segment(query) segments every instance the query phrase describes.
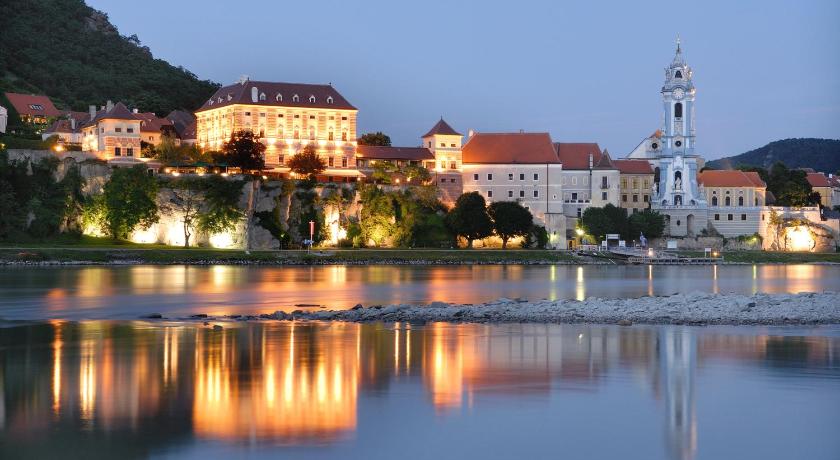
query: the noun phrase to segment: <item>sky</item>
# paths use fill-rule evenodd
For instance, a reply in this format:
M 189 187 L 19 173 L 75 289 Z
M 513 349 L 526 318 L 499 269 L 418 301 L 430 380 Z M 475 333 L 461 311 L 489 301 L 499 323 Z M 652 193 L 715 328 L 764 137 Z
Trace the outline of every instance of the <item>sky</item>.
M 394 145 L 411 146 L 442 116 L 460 132 L 549 132 L 556 142 L 597 142 L 615 158 L 624 156 L 661 124 L 663 70 L 673 58 L 676 38 L 681 37 L 684 56 L 695 73 L 698 152 L 710 160 L 760 147 L 774 140 L 795 137 L 840 138 L 840 0 L 685 1 L 572 1 L 530 0 L 507 1 L 269 0 L 195 0 L 126 2 L 122 0 L 86 0 L 89 5 L 107 13 L 122 35 L 136 34 L 155 56 L 184 67 L 202 78 L 229 85 L 245 74 L 253 80 L 331 84 L 359 109 L 358 133 L 382 131 L 391 136 Z

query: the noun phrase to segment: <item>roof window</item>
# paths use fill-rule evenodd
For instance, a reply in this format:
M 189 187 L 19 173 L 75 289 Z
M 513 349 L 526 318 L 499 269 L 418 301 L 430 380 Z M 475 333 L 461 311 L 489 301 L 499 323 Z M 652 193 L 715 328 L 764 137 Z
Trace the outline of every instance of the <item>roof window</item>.
M 275 96 L 275 100 L 278 102 L 282 102 L 283 100 L 282 94 L 279 93 Z
M 326 100 L 327 104 L 333 104 L 333 100 L 332 96 L 328 96 Z
M 316 99 L 314 95 L 310 95 L 309 100 L 310 103 L 315 103 Z
M 295 102 L 299 102 L 299 96 L 296 94 L 294 94 L 292 98 L 292 101 Z

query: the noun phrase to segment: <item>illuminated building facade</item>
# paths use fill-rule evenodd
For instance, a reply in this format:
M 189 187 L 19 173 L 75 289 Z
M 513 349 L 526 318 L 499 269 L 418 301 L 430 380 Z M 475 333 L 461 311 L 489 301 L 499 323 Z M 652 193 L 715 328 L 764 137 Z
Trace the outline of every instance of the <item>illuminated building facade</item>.
M 219 89 L 196 112 L 196 143 L 202 150 L 220 150 L 234 132 L 247 131 L 254 133 L 266 146 L 265 159 L 266 167 L 276 173 L 288 173 L 287 160 L 308 145 L 315 145 L 318 153 L 327 163 L 327 168 L 322 175 L 355 180 L 359 175 L 355 162 L 357 109 L 330 85 L 284 83 L 253 81 L 244 76 L 239 82 Z

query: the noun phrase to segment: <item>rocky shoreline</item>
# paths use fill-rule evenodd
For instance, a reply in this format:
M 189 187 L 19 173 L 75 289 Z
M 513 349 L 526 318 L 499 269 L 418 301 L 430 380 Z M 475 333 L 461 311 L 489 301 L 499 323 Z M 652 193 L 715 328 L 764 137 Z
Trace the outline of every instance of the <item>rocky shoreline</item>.
M 143 319 L 159 320 L 198 321 L 221 329 L 219 322 L 262 320 L 297 321 L 388 322 L 405 322 L 418 325 L 434 322 L 469 323 L 588 323 L 628 325 L 637 324 L 728 325 L 797 325 L 840 324 L 840 292 L 784 294 L 760 294 L 750 295 L 697 293 L 623 299 L 549 300 L 529 301 L 521 299 L 502 299 L 480 304 L 454 304 L 439 302 L 424 305 L 406 304 L 364 306 L 360 304 L 345 310 L 297 310 L 290 312 L 278 311 L 273 314 L 254 316 L 236 315 L 217 317 L 200 314 L 184 318 L 166 318 L 159 314 L 144 316 Z

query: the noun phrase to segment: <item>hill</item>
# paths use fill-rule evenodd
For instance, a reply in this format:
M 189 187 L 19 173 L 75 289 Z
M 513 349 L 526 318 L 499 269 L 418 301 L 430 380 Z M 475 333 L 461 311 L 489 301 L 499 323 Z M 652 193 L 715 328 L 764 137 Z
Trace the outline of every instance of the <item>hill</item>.
M 42 93 L 50 96 L 59 108 L 86 111 L 89 105 L 102 105 L 107 100 L 120 100 L 134 106 L 162 115 L 174 109 L 194 110 L 219 87 L 216 83 L 198 78 L 186 69 L 174 66 L 163 60 L 154 58 L 150 50 L 142 45 L 136 35 L 123 37 L 109 21 L 107 15 L 86 5 L 83 0 L 3 0 L 0 4 L 0 92 Z
M 840 140 L 808 138 L 798 138 L 774 141 L 762 147 L 737 155 L 707 162 L 706 166 L 713 169 L 731 169 L 741 165 L 767 168 L 780 161 L 790 168 L 808 167 L 820 172 L 833 173 L 840 171 Z

